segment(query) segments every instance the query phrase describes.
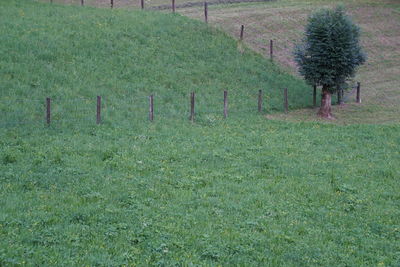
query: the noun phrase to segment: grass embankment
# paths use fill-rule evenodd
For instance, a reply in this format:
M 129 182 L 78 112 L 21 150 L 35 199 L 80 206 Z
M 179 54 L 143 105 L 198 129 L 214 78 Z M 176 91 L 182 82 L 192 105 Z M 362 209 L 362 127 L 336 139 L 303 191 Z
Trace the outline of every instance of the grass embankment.
M 361 67 L 354 81 L 360 81 L 362 85 L 362 105 L 355 105 L 355 91 L 346 93 L 347 106 L 343 107 L 334 106 L 334 113 L 338 119 L 334 122 L 342 124 L 355 123 L 400 123 L 400 93 L 398 89 L 400 85 L 399 45 L 400 41 L 400 5 L 398 1 L 387 0 L 383 1 L 358 0 L 348 1 L 328 1 L 282 0 L 272 2 L 210 7 L 209 16 L 209 23 L 222 29 L 234 36 L 238 36 L 241 23 L 245 25 L 245 43 L 266 57 L 269 57 L 269 41 L 273 38 L 275 60 L 291 72 L 296 74 L 296 67 L 293 55 L 293 45 L 303 37 L 305 24 L 309 15 L 319 8 L 331 8 L 338 4 L 344 4 L 356 23 L 361 27 L 361 42 L 368 55 L 368 59 L 365 65 Z M 316 120 L 315 110 L 304 109 L 295 111 L 286 116 L 274 116 L 280 119 L 299 120 Z M 202 10 L 198 8 L 191 8 L 178 11 L 187 16 L 203 20 Z
M 1 96 L 3 125 L 0 131 L 0 265 L 80 266 L 157 265 L 219 265 L 344 266 L 399 265 L 399 185 L 400 165 L 398 126 L 358 126 L 342 127 L 309 123 L 286 123 L 270 121 L 244 109 L 255 107 L 251 89 L 290 87 L 292 91 L 306 89 L 300 82 L 282 73 L 251 52 L 238 53 L 236 42 L 217 32 L 184 17 L 147 12 L 139 13 L 46 5 L 21 1 L 1 2 Z M 213 113 L 206 108 L 221 106 L 221 89 L 231 89 L 242 102 L 230 102 L 237 111 L 225 121 L 220 113 Z M 146 103 L 136 105 L 135 99 L 144 98 L 151 92 L 157 93 L 165 113 L 160 113 L 153 124 L 146 121 Z M 49 128 L 43 125 L 43 106 L 22 100 L 29 96 L 42 103 L 45 96 L 54 97 L 55 121 Z M 197 123 L 187 122 L 188 92 L 195 89 L 202 98 Z M 97 93 L 105 97 L 104 125 L 94 126 L 94 97 Z M 270 91 L 267 105 L 281 109 L 281 98 Z M 308 98 L 291 99 L 294 105 L 305 106 Z M 12 125 L 27 118 L 34 119 L 36 123 Z M 75 110 L 85 103 L 91 105 L 85 110 Z M 10 107 L 17 113 L 9 116 Z M 79 99 L 79 105 L 69 98 Z
M 283 87 L 289 87 L 289 101 L 291 109 L 311 105 L 311 90 L 300 80 L 290 76 L 266 60 L 240 45 L 234 40 L 202 23 L 177 15 L 148 12 L 135 12 L 39 4 L 10 1 L 2 4 L 1 29 L 1 80 L 0 91 L 1 103 L 0 109 L 5 114 L 1 119 L 0 123 L 17 123 L 23 121 L 43 122 L 43 105 L 45 97 L 53 98 L 54 120 L 74 120 L 77 116 L 93 119 L 96 94 L 104 98 L 105 117 L 110 118 L 109 122 L 129 121 L 130 117 L 145 120 L 147 116 L 147 95 L 155 94 L 156 116 L 173 116 L 187 118 L 189 103 L 189 93 L 194 90 L 197 95 L 196 107 L 199 120 L 203 114 L 221 114 L 223 90 L 228 90 L 230 114 L 246 115 L 257 110 L 257 90 L 262 89 L 266 95 L 264 105 L 267 111 L 281 111 L 283 106 Z M 10 115 L 10 107 L 14 112 L 15 118 Z

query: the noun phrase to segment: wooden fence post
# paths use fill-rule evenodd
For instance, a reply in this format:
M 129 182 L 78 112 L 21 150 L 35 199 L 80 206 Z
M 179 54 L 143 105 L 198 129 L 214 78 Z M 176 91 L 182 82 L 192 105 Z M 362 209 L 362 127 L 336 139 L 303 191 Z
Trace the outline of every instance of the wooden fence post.
M 228 93 L 225 89 L 224 91 L 224 118 L 226 119 L 228 115 Z
M 205 22 L 208 23 L 208 3 L 206 2 L 204 2 L 204 12 Z
M 81 0 L 81 6 L 84 6 L 84 0 Z
M 288 89 L 286 88 L 284 88 L 284 109 L 285 113 L 288 113 Z
M 112 7 L 113 9 L 114 4 L 114 0 L 110 0 L 111 9 Z
M 270 59 L 273 60 L 273 40 L 270 40 Z
M 244 25 L 241 25 L 240 36 L 240 41 L 243 41 L 244 29 Z
M 344 101 L 343 100 L 344 91 L 343 90 L 339 85 L 337 88 L 337 104 L 339 105 L 343 105 Z
M 174 14 L 175 12 L 175 0 L 172 0 L 172 10 Z
M 317 87 L 314 83 L 313 90 L 313 106 L 315 109 L 316 105 L 316 97 L 317 91 Z
M 360 82 L 357 82 L 357 88 L 356 101 L 357 103 L 361 103 L 360 90 Z
M 154 99 L 153 95 L 150 95 L 149 98 L 149 120 L 152 121 L 153 121 L 154 117 L 154 103 L 153 99 Z
M 193 122 L 194 122 L 195 108 L 195 92 L 192 92 L 190 96 L 190 103 L 191 107 L 190 114 L 190 121 Z
M 143 11 L 144 7 L 144 0 L 140 0 L 141 2 L 141 8 Z
M 51 100 L 48 96 L 46 99 L 46 119 L 47 125 L 50 125 L 51 121 Z
M 101 123 L 101 96 L 97 96 L 97 102 L 96 117 L 96 123 L 99 124 Z
M 262 110 L 262 90 L 259 90 L 258 99 L 258 112 L 260 112 L 261 114 Z

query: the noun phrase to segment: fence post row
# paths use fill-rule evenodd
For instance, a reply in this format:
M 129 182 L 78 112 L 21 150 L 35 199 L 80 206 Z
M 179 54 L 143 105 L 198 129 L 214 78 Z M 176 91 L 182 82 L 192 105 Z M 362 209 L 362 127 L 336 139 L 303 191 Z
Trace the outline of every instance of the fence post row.
M 262 110 L 262 90 L 259 90 L 258 99 L 258 112 L 260 112 L 261 114 Z
M 288 113 L 288 89 L 286 88 L 284 88 L 284 109 L 285 113 Z
M 194 122 L 195 108 L 195 92 L 191 92 L 190 99 L 190 103 L 191 107 L 190 112 L 190 121 Z
M 99 124 L 101 123 L 101 96 L 97 96 L 97 102 L 96 117 L 96 123 Z
M 270 59 L 273 60 L 273 40 L 270 40 Z
M 47 125 L 50 125 L 51 121 L 51 98 L 47 97 L 46 100 L 46 121 Z
M 204 10 L 205 22 L 208 23 L 208 3 L 206 2 L 204 2 Z
M 225 89 L 224 91 L 224 118 L 226 119 L 228 115 L 228 93 Z
M 243 41 L 244 29 L 244 25 L 241 25 L 240 36 L 240 41 Z
M 153 95 L 150 95 L 149 98 L 149 120 L 152 121 L 153 121 L 154 117 L 154 106 Z
M 361 103 L 360 90 L 360 82 L 357 82 L 357 88 L 356 101 L 357 103 Z
M 190 115 L 189 120 L 194 123 L 195 115 L 195 92 L 190 92 Z M 47 125 L 51 125 L 51 98 L 47 97 L 46 100 L 46 121 Z M 101 116 L 101 96 L 97 96 L 96 117 L 96 124 L 101 124 L 102 121 Z M 153 94 L 149 96 L 149 121 L 154 121 L 154 96 Z M 224 99 L 223 108 L 223 114 L 225 120 L 228 116 L 228 91 L 224 90 L 223 95 Z M 283 93 L 284 100 L 283 103 L 284 112 L 287 114 L 289 110 L 288 107 L 288 88 L 284 88 Z M 263 94 L 262 90 L 258 90 L 258 112 L 261 113 L 263 109 Z M 316 107 L 316 101 L 317 87 L 316 83 L 313 87 L 313 106 Z M 357 94 L 356 99 L 357 103 L 361 103 L 360 92 L 360 82 L 357 82 Z M 338 89 L 338 102 L 339 104 L 343 103 L 343 89 Z

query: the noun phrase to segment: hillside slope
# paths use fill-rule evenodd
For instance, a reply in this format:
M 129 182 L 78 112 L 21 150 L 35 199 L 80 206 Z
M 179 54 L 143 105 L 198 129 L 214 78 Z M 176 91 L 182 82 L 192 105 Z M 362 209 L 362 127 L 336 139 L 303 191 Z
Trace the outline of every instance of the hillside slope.
M 258 90 L 262 89 L 266 95 L 264 104 L 268 112 L 283 109 L 283 87 L 289 88 L 289 103 L 291 108 L 303 107 L 311 104 L 311 91 L 302 81 L 291 76 L 241 45 L 223 33 L 215 30 L 202 23 L 191 20 L 183 16 L 153 12 L 135 12 L 43 4 L 26 1 L 8 1 L 1 3 L 0 20 L 1 41 L 0 54 L 1 78 L 0 93 L 0 110 L 6 115 L 0 120 L 0 124 L 24 121 L 42 121 L 44 111 L 42 106 L 35 102 L 43 103 L 46 96 L 54 99 L 54 120 L 71 119 L 81 116 L 91 116 L 88 105 L 94 104 L 96 95 L 102 95 L 106 113 L 112 121 L 122 120 L 130 114 L 136 113 L 136 117 L 147 118 L 147 96 L 155 93 L 156 114 L 160 116 L 172 114 L 182 118 L 187 117 L 189 92 L 195 91 L 197 95 L 196 108 L 200 118 L 202 113 L 220 114 L 223 90 L 229 90 L 230 113 L 248 114 L 257 110 L 257 98 Z M 25 102 L 23 106 L 16 100 Z

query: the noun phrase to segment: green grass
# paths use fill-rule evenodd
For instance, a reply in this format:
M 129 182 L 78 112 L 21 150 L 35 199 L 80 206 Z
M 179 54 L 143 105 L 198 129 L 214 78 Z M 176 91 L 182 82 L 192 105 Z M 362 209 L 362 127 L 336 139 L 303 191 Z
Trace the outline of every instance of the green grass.
M 365 125 L 339 126 L 314 123 L 290 123 L 267 120 L 255 112 L 257 89 L 263 89 L 267 95 L 265 113 L 281 112 L 282 97 L 280 88 L 289 87 L 291 108 L 309 106 L 310 96 L 301 92 L 310 89 L 303 83 L 237 43 L 221 32 L 179 15 L 61 6 L 14 0 L 0 3 L 0 157 L 0 266 L 106 266 L 190 265 L 211 266 L 396 266 L 400 264 L 400 183 L 399 126 Z M 188 122 L 188 95 L 194 89 L 198 97 L 196 122 Z M 48 127 L 44 125 L 44 99 L 47 95 L 53 98 L 53 123 Z M 104 124 L 95 125 L 95 95 L 103 95 Z M 156 94 L 156 121 L 147 122 L 147 95 Z M 222 89 L 229 89 L 229 118 L 222 120 Z
M 191 264 L 210 265 L 333 266 L 395 266 L 399 264 L 400 235 L 399 190 L 399 126 L 358 126 L 342 127 L 307 123 L 299 124 L 266 121 L 261 117 L 251 117 L 246 120 L 232 120 L 211 126 L 158 122 L 154 124 L 128 128 L 94 127 L 67 129 L 34 129 L 18 128 L 1 131 L 1 139 L 0 262 L 4 265 L 24 264 L 33 265 L 85 265 L 116 266 L 125 264 L 156 265 Z
M 265 106 L 268 112 L 282 111 L 283 87 L 289 87 L 289 102 L 292 109 L 311 105 L 311 90 L 300 80 L 293 77 L 221 32 L 180 15 L 164 14 L 153 12 L 135 12 L 43 4 L 20 1 L 2 2 L 1 19 L 1 62 L 0 109 L 5 115 L 0 122 L 10 123 L 24 121 L 43 121 L 43 106 L 35 102 L 43 103 L 46 96 L 54 99 L 54 121 L 73 120 L 77 117 L 92 118 L 96 94 L 104 98 L 105 115 L 110 118 L 109 123 L 128 121 L 132 117 L 145 120 L 147 116 L 147 95 L 155 94 L 156 116 L 175 116 L 187 118 L 189 104 L 189 93 L 194 90 L 197 94 L 197 108 L 199 120 L 204 113 L 218 114 L 222 108 L 223 89 L 229 91 L 231 113 L 246 114 L 257 110 L 257 91 L 261 89 L 266 93 Z M 15 100 L 23 100 L 23 108 Z

